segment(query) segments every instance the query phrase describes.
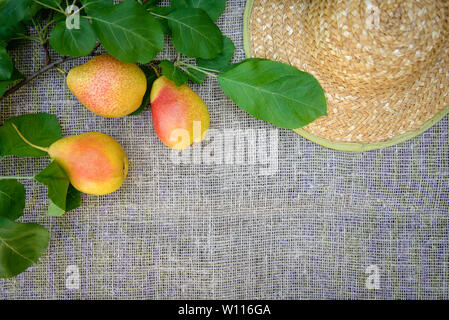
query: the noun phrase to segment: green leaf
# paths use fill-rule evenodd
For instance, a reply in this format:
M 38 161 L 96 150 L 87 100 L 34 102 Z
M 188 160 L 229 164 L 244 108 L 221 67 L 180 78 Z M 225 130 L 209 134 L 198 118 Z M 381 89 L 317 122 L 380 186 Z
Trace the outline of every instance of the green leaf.
M 206 78 L 206 74 L 192 68 L 188 68 L 185 72 L 188 76 L 190 80 L 198 84 L 202 84 L 205 80 Z
M 32 265 L 37 263 L 38 260 L 46 250 L 50 237 L 49 233 L 46 229 L 39 225 L 34 223 L 16 223 L 0 216 L 0 278 L 11 278 L 23 272 Z
M 21 21 L 25 16 L 27 12 L 27 8 L 31 1 L 32 0 L 0 0 L 0 21 L 3 26 L 8 25 L 14 25 Z
M 111 8 L 103 10 L 92 15 L 92 24 L 96 34 L 105 49 L 112 55 L 118 59 L 130 63 L 138 62 L 146 63 L 152 60 L 162 50 L 164 43 L 164 36 L 159 23 L 140 5 L 136 1 L 128 0 L 118 4 Z
M 187 56 L 197 58 L 212 59 L 216 57 L 221 53 L 222 49 L 223 36 L 220 30 L 210 18 L 204 10 L 193 8 L 187 8 L 183 9 L 177 9 L 168 15 L 166 16 L 169 26 L 172 31 L 172 41 L 175 48 L 181 53 Z
M 37 175 L 35 176 L 35 180 L 47 186 L 48 194 L 48 198 L 56 205 L 63 210 L 67 209 L 66 208 L 66 203 L 68 188 L 70 183 L 68 178 L 66 174 L 62 168 L 54 161 L 53 161 Z
M 60 22 L 64 22 L 65 24 L 67 17 L 65 14 L 62 14 L 58 12 L 54 14 L 53 19 L 55 23 L 56 24 Z
M 24 79 L 24 77 L 18 70 L 14 68 L 13 73 L 10 79 L 8 79 L 10 80 L 0 81 L 0 97 L 3 96 L 7 89 L 9 85 L 10 85 L 16 82 L 16 81 Z M 0 145 L 0 150 L 2 149 Z M 0 140 L 1 142 L 1 137 Z M 0 130 L 1 132 L 1 128 Z
M 161 69 L 163 77 L 164 76 L 168 79 L 174 82 L 176 86 L 180 86 L 184 84 L 188 81 L 188 76 L 181 69 L 174 65 L 171 61 L 165 60 L 164 60 L 160 62 L 159 66 Z
M 5 47 L 7 47 L 9 41 L 18 34 L 24 34 L 25 32 L 25 28 L 23 24 L 21 23 L 16 23 L 18 24 L 10 25 L 4 25 L 0 26 L 0 46 Z
M 0 216 L 11 220 L 15 220 L 22 216 L 25 205 L 25 189 L 22 184 L 15 180 L 0 180 Z
M 326 114 L 327 107 L 323 89 L 316 79 L 310 74 L 301 71 L 289 65 L 264 59 L 248 59 L 235 65 L 229 70 L 218 76 L 218 82 L 223 91 L 241 108 L 260 120 L 267 121 L 281 128 L 294 129 L 307 125 L 319 117 Z
M 76 57 L 88 55 L 94 48 L 96 44 L 96 36 L 90 23 L 86 17 L 80 17 L 80 29 L 67 29 L 65 21 L 59 22 L 51 31 L 49 42 L 52 48 L 59 53 L 66 56 Z
M 226 7 L 226 0 L 172 0 L 171 2 L 173 7 L 178 8 L 196 8 L 203 9 L 209 16 L 213 21 L 217 20 L 221 15 L 224 11 Z
M 82 5 L 83 3 L 84 9 L 89 15 L 93 15 L 105 9 L 107 9 L 113 6 L 113 0 L 81 0 Z
M 63 0 L 39 0 L 37 1 L 41 4 L 44 4 L 53 8 L 58 8 L 60 5 L 62 1 Z M 70 4 L 72 3 L 71 1 Z
M 230 38 L 223 36 L 223 44 L 222 53 L 218 55 L 215 59 L 209 60 L 198 58 L 197 61 L 197 65 L 200 67 L 220 71 L 229 66 L 232 59 L 234 55 L 235 48 L 234 44 Z
M 13 71 L 14 67 L 13 62 L 11 58 L 4 47 L 0 47 L 0 80 L 7 80 L 11 78 Z
M 64 215 L 66 211 L 58 207 L 55 203 L 50 200 L 50 204 L 48 208 L 47 215 L 47 216 L 56 217 L 60 217 Z
M 47 156 L 46 152 L 34 148 L 25 143 L 18 134 L 11 124 L 15 124 L 24 137 L 37 146 L 48 147 L 54 142 L 58 140 L 62 137 L 61 130 L 57 117 L 53 115 L 45 113 L 38 114 L 29 114 L 11 118 L 4 123 L 0 128 L 0 156 L 14 155 L 28 157 L 38 157 Z
M 150 103 L 150 96 L 153 83 L 158 77 L 155 72 L 151 67 L 144 66 L 140 66 L 145 75 L 147 80 L 147 89 L 145 94 L 143 98 L 141 106 L 137 110 L 130 114 L 132 116 L 137 115 L 143 112 Z
M 69 212 L 81 206 L 82 205 L 81 192 L 74 188 L 73 185 L 69 184 L 68 191 L 67 190 L 66 205 L 65 212 Z
M 169 14 L 175 10 L 171 7 L 166 7 L 150 6 L 146 9 L 150 12 L 152 12 L 158 15 L 158 16 L 154 16 L 160 25 L 164 33 L 168 35 L 171 35 L 171 31 L 169 27 L 167 19 L 165 17 Z M 158 17 L 162 16 L 165 18 Z

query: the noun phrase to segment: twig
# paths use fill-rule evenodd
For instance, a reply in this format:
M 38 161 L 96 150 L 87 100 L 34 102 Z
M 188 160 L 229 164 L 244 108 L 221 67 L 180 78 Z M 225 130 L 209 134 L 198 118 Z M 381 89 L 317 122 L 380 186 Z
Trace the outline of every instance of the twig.
M 63 57 L 45 66 L 38 71 L 33 74 L 25 79 L 21 81 L 6 91 L 4 95 L 0 98 L 0 100 L 2 100 L 8 96 L 15 92 L 28 83 L 37 77 L 51 69 L 67 61 L 74 59 L 75 58 L 69 57 Z
M 0 96 L 0 101 L 19 90 L 22 87 L 37 77 L 50 70 L 53 68 L 57 67 L 61 64 L 78 58 L 74 57 L 69 57 L 65 56 L 45 66 L 30 76 L 14 85 L 14 86 L 7 90 L 1 98 Z M 97 48 L 98 48 L 100 44 L 98 42 L 91 52 L 88 56 L 94 56 Z
M 18 180 L 22 180 L 26 179 L 30 180 L 35 178 L 34 177 L 20 176 L 0 176 L 0 180 L 13 180 L 11 179 Z
M 48 41 L 43 44 L 42 44 L 45 54 L 45 65 L 47 65 L 51 63 L 51 59 L 48 46 L 49 46 L 49 45 Z
M 50 62 L 51 64 L 51 59 L 49 51 L 48 31 L 49 26 L 53 24 L 54 22 L 53 15 L 54 17 L 54 11 L 51 11 L 48 18 L 49 21 L 48 22 L 41 30 L 42 38 L 44 41 L 42 44 L 45 54 L 45 65 L 48 65 Z
M 49 9 L 55 10 L 56 11 L 60 13 L 65 15 L 65 13 L 63 9 L 61 8 L 55 8 L 44 3 L 39 2 L 38 0 L 34 0 L 34 2 L 40 5 Z

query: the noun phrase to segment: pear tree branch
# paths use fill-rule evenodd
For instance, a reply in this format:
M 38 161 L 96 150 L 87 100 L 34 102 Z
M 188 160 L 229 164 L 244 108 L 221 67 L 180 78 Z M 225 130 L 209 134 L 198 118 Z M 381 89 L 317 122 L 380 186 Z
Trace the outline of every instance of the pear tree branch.
M 75 57 L 71 57 L 65 56 L 61 58 L 50 63 L 31 75 L 25 79 L 17 83 L 9 89 L 6 91 L 2 97 L 0 97 L 0 101 L 4 99 L 8 96 L 14 93 L 34 79 L 50 70 L 54 68 L 58 68 L 59 65 L 71 60 L 78 59 Z M 94 56 L 95 52 L 99 45 L 99 43 L 97 43 L 97 44 L 93 50 L 86 56 Z

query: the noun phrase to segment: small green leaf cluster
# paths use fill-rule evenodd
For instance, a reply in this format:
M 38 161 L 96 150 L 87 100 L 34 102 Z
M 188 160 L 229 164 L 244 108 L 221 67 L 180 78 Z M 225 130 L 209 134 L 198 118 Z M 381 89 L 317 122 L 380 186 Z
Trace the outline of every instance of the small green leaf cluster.
M 38 258 L 42 255 L 48 245 L 49 237 L 48 231 L 39 225 L 30 223 L 13 222 L 22 216 L 25 205 L 25 186 L 17 180 L 32 179 L 46 186 L 50 203 L 48 210 L 48 216 L 61 216 L 66 212 L 73 210 L 81 205 L 81 193 L 72 186 L 65 172 L 56 162 L 52 161 L 46 168 L 33 177 L 0 177 L 0 278 L 9 278 L 21 273 L 33 264 L 37 263 Z M 12 156 L 33 157 L 42 157 L 47 155 L 44 149 L 61 138 L 61 129 L 57 117 L 46 113 L 39 114 L 29 114 L 11 118 L 0 127 L 0 157 Z M 41 146 L 38 148 L 32 147 L 31 145 Z
M 159 66 L 163 75 L 179 86 L 190 80 L 200 85 L 208 75 L 216 77 L 221 88 L 239 107 L 258 119 L 269 122 L 281 128 L 290 129 L 296 129 L 309 124 L 319 117 L 327 114 L 327 107 L 323 89 L 317 80 L 311 75 L 296 68 L 286 64 L 265 59 L 247 59 L 237 64 L 231 64 L 235 50 L 235 46 L 231 39 L 223 35 L 214 22 L 222 13 L 225 8 L 225 1 L 217 0 L 172 0 L 170 7 L 147 6 L 147 10 L 158 19 L 164 31 L 170 38 L 175 48 L 179 53 L 174 62 L 166 60 L 160 62 Z M 191 63 L 194 58 L 196 63 Z

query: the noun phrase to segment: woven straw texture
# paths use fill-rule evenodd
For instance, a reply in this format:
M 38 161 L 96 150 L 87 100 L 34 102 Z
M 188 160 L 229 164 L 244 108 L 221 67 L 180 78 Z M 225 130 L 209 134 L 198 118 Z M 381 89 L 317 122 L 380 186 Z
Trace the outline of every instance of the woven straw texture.
M 449 299 L 449 142 L 447 117 L 419 137 L 394 147 L 360 154 L 340 152 L 321 147 L 288 130 L 277 130 L 275 143 L 269 147 L 278 151 L 277 169 L 268 175 L 259 175 L 265 165 L 248 162 L 205 164 L 174 164 L 169 149 L 163 146 L 154 134 L 149 110 L 138 116 L 119 119 L 105 119 L 94 115 L 84 108 L 67 89 L 63 75 L 54 69 L 0 103 L 0 121 L 25 113 L 50 112 L 58 115 L 65 136 L 90 131 L 100 131 L 111 135 L 123 145 L 130 159 L 129 176 L 120 190 L 108 196 L 83 196 L 84 206 L 61 218 L 45 217 L 48 204 L 45 187 L 26 180 L 27 202 L 23 220 L 40 223 L 52 232 L 50 245 L 38 264 L 15 278 L 0 280 L 0 299 L 294 299 L 412 299 Z M 215 79 L 208 79 L 204 85 L 192 86 L 208 104 L 211 116 L 211 127 L 220 130 L 249 130 L 271 132 L 272 126 L 253 118 L 234 105 L 222 92 Z M 219 20 L 222 31 L 237 44 L 235 62 L 244 59 L 242 35 L 245 2 L 241 0 L 227 1 L 227 11 Z M 0 175 L 33 175 L 47 164 L 48 160 L 11 157 L 0 162 Z M 44 59 L 40 47 L 30 44 L 18 48 L 13 55 L 20 71 L 28 75 L 39 69 Z M 80 278 L 79 289 L 66 285 L 73 266 L 77 266 Z M 379 288 L 366 285 L 372 266 L 378 266 Z M 81 59 L 62 65 L 66 71 L 88 59 Z M 175 52 L 168 47 L 159 58 L 175 58 Z M 248 144 L 244 149 L 248 155 L 257 154 L 256 145 Z M 226 158 L 229 152 L 217 151 L 219 157 Z
M 272 59 L 291 64 L 314 75 L 320 82 L 325 90 L 328 103 L 328 116 L 319 119 L 303 129 L 308 133 L 331 142 L 376 143 L 389 141 L 399 136 L 419 130 L 422 126 L 449 106 L 449 2 L 444 0 L 406 1 L 363 0 L 328 1 L 316 0 L 307 1 L 297 0 L 255 0 L 249 18 L 249 38 L 252 56 Z

